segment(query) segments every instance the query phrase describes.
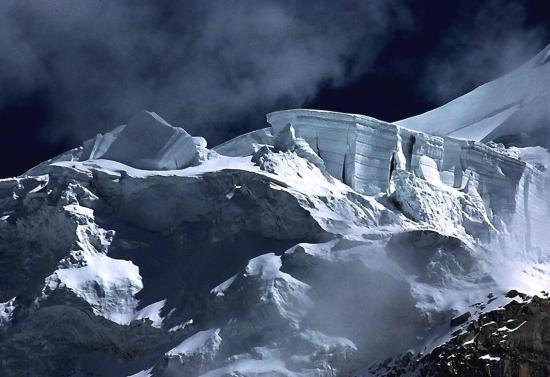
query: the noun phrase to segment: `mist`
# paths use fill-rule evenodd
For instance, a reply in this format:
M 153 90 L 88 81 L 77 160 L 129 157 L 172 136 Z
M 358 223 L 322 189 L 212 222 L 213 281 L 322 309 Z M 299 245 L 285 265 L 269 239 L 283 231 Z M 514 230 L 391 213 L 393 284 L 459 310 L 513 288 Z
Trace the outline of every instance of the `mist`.
M 440 46 L 434 50 L 424 69 L 421 81 L 422 90 L 426 96 L 441 104 L 445 103 L 481 85 L 504 75 L 515 69 L 535 55 L 550 42 L 548 30 L 540 24 L 530 21 L 525 2 L 514 1 L 504 2 L 492 0 L 473 4 L 465 3 L 459 7 L 459 16 L 443 37 Z
M 42 130 L 50 140 L 64 136 L 76 142 L 124 122 L 142 108 L 155 111 L 176 125 L 218 141 L 229 133 L 223 127 L 244 119 L 250 122 L 237 127 L 244 131 L 263 126 L 264 112 L 291 106 L 300 106 L 315 95 L 320 85 L 337 86 L 349 81 L 369 67 L 395 30 L 407 27 L 407 9 L 398 1 L 370 1 L 318 2 L 312 5 L 294 1 L 164 2 L 99 2 L 62 0 L 54 2 L 26 1 L 8 1 L 0 3 L 0 85 L 9 88 L 8 94 L 15 96 L 45 88 L 50 102 L 53 121 Z

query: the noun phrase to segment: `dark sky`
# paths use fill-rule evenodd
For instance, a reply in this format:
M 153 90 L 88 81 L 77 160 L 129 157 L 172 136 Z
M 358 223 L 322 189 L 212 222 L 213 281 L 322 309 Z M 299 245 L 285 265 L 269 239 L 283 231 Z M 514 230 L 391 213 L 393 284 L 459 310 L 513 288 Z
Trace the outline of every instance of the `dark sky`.
M 265 126 L 264 113 L 280 109 L 301 107 L 360 113 L 391 121 L 418 114 L 431 109 L 511 70 L 550 43 L 550 0 L 474 0 L 454 1 L 450 0 L 278 1 L 111 1 L 89 0 L 37 1 L 5 0 L 0 3 L 0 178 L 19 174 L 37 163 L 80 144 L 84 140 L 124 122 L 134 113 L 144 108 L 157 112 L 171 123 L 186 128 L 191 134 L 206 136 L 211 146 L 244 132 Z

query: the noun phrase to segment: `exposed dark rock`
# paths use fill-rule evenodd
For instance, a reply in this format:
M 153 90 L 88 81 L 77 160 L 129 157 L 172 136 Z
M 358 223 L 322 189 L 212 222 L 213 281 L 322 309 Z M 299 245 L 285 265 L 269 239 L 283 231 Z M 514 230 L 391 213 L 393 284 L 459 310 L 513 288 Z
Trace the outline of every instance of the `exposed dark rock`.
M 470 312 L 466 312 L 464 313 L 451 319 L 450 324 L 452 327 L 457 326 L 464 323 L 471 317 L 471 313 Z
M 529 299 L 529 296 L 514 289 L 511 289 L 506 295 L 507 298 L 514 298 L 519 297 L 523 300 L 525 300 Z
M 550 377 L 550 299 L 536 296 L 531 297 L 516 291 L 512 293 L 508 292 L 507 297 L 525 297 L 528 301 L 520 302 L 513 300 L 501 308 L 483 314 L 477 319 L 473 320 L 466 326 L 452 333 L 453 338 L 426 355 L 413 357 L 408 354 L 369 368 L 371 375 L 393 377 L 414 375 L 430 377 L 460 376 L 479 377 Z M 463 318 L 467 313 L 456 318 Z

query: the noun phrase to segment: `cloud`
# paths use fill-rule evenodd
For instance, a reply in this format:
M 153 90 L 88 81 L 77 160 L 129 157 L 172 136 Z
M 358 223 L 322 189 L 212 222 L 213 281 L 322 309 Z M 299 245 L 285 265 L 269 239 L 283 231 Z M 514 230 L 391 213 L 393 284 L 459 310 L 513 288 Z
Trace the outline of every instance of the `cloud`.
M 454 23 L 443 37 L 440 45 L 430 56 L 420 83 L 426 95 L 442 104 L 473 89 L 477 86 L 497 78 L 514 69 L 540 51 L 548 42 L 548 30 L 542 27 L 540 23 L 530 25 L 525 2 L 513 0 L 509 1 L 490 0 L 485 2 L 468 3 L 460 8 Z
M 144 108 L 156 111 L 173 123 L 218 141 L 236 130 L 228 130 L 240 121 L 249 123 L 238 126 L 239 132 L 261 127 L 265 112 L 285 107 L 299 107 L 314 96 L 321 85 L 337 86 L 345 84 L 367 70 L 395 31 L 410 27 L 407 10 L 398 0 L 350 1 L 319 1 L 309 4 L 299 1 L 213 1 L 157 2 L 60 0 L 54 1 L 7 1 L 0 3 L 0 85 L 11 88 L 3 97 L 5 101 L 44 88 L 49 93 L 52 115 L 45 130 L 49 138 L 68 137 L 77 140 L 122 123 L 134 113 Z

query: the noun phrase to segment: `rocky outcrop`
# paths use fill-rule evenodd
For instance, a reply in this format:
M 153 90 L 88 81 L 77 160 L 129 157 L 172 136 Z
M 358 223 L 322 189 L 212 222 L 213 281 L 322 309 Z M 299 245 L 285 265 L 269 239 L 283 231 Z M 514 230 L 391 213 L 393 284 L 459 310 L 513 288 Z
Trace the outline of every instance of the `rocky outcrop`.
M 421 367 L 422 373 L 435 376 L 500 376 L 505 377 L 520 376 L 541 377 L 550 375 L 550 300 L 536 296 L 528 298 L 524 302 L 519 295 L 515 297 L 520 301 L 513 300 L 501 309 L 481 315 L 477 320 L 471 322 L 445 345 L 437 348 L 421 362 L 426 365 Z
M 407 375 L 433 377 L 469 376 L 478 377 L 541 377 L 550 375 L 550 300 L 546 291 L 540 296 L 531 297 L 513 290 L 507 294 L 511 301 L 498 309 L 482 314 L 476 319 L 466 322 L 471 313 L 463 313 L 464 320 L 451 322 L 451 326 L 456 328 L 451 339 L 424 356 L 409 354 L 395 360 L 389 360 L 370 369 L 373 376 L 402 376 Z M 497 299 L 490 294 L 489 301 Z

